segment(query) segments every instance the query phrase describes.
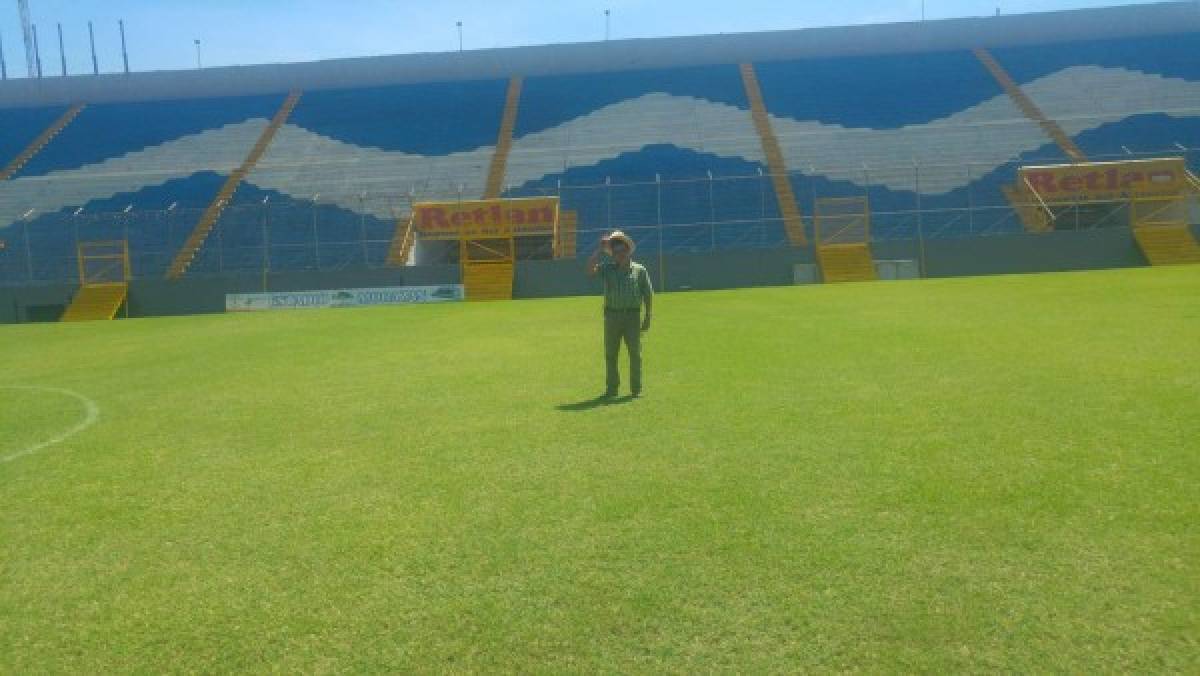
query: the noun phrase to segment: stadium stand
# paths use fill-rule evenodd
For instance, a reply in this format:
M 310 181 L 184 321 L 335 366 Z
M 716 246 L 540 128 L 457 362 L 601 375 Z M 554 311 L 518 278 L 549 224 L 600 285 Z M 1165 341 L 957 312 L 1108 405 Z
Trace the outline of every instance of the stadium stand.
M 765 160 L 749 111 L 750 107 L 736 65 L 666 70 L 527 78 L 508 175 L 511 197 L 560 193 L 565 208 L 577 211 L 586 230 L 621 228 L 638 240 L 640 246 L 657 249 L 657 224 L 665 224 L 663 245 L 672 249 L 708 249 L 711 245 L 708 223 L 714 220 L 742 225 L 724 229 L 718 246 L 735 246 L 737 237 L 761 236 L 769 246 L 785 242 L 779 224 L 763 219 L 764 190 L 771 206 L 775 201 L 767 183 L 756 177 Z M 710 176 L 720 179 L 721 195 L 710 201 L 703 180 Z M 776 219 L 777 210 L 771 208 L 765 218 Z M 770 233 L 752 233 L 754 224 Z M 561 108 L 554 102 L 570 100 Z
M 0 284 L 71 278 L 77 240 L 126 239 L 134 277 L 164 276 L 208 211 L 214 219 L 185 268 L 188 276 L 257 270 L 320 269 L 384 265 L 392 238 L 414 200 L 476 198 L 485 194 L 512 76 L 524 75 L 501 183 L 503 196 L 561 195 L 563 208 L 577 213 L 581 243 L 612 227 L 632 233 L 644 253 L 787 246 L 807 239 L 787 230 L 791 205 L 811 237 L 811 215 L 818 199 L 867 196 L 875 239 L 951 237 L 1023 231 L 1024 225 L 1003 192 L 1021 164 L 1067 161 L 1063 146 L 1019 101 L 1024 95 L 1090 159 L 1185 153 L 1200 144 L 1200 33 L 1186 33 L 1020 44 L 964 45 L 954 48 L 776 58 L 759 52 L 743 60 L 724 55 L 716 65 L 613 64 L 609 69 L 558 67 L 563 72 L 468 74 L 435 82 L 308 88 L 254 163 L 246 159 L 293 87 L 258 83 L 256 95 L 88 103 L 85 109 L 0 186 Z M 0 162 L 9 162 L 62 115 L 69 105 L 19 107 L 0 107 Z M 973 49 L 986 46 L 1020 91 L 1007 91 Z M 756 93 L 747 83 L 748 71 L 759 87 L 763 111 L 755 119 Z M 786 167 L 788 182 L 772 183 L 772 163 Z

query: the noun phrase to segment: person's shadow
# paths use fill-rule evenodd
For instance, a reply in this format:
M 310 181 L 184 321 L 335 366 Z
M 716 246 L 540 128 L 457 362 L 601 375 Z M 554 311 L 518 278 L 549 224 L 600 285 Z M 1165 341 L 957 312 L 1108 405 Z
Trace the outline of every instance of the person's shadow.
M 582 412 L 591 410 L 602 407 L 628 403 L 634 400 L 634 396 L 628 395 L 621 397 L 608 397 L 603 395 L 582 401 L 558 405 L 555 408 L 560 411 L 571 412 Z

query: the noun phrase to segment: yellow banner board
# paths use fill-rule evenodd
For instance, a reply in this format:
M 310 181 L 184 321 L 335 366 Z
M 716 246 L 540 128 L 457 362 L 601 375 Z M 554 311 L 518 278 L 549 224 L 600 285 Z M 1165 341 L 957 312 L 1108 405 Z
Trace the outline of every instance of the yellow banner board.
M 1020 188 L 1026 191 L 1032 190 L 1047 204 L 1121 200 L 1154 197 L 1177 196 L 1185 192 L 1188 186 L 1185 163 L 1182 158 L 1138 160 L 1045 166 L 1027 166 L 1020 169 Z
M 500 238 L 535 235 L 550 235 L 554 233 L 559 214 L 559 199 L 555 197 L 542 198 L 530 198 L 417 203 L 413 205 L 414 228 L 421 237 L 428 240 Z

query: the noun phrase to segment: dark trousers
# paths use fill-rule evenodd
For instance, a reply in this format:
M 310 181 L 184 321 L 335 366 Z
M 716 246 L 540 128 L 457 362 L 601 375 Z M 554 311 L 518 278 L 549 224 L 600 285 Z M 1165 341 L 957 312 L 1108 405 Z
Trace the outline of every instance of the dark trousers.
M 629 354 L 631 392 L 640 393 L 642 386 L 642 367 L 640 317 L 640 310 L 619 311 L 615 310 L 604 310 L 605 326 L 606 392 L 615 393 L 620 385 L 620 377 L 618 367 L 618 359 L 621 342 L 624 341 Z

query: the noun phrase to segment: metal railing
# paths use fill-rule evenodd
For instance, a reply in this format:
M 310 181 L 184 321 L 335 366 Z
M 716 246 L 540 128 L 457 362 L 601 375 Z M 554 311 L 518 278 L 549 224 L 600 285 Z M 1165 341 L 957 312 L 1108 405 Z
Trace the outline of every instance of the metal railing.
M 761 172 L 745 176 L 712 176 L 574 185 L 561 183 L 508 187 L 507 197 L 558 196 L 564 209 L 578 213 L 577 254 L 585 257 L 602 234 L 619 227 L 636 240 L 642 257 L 736 249 L 780 248 L 789 246 L 769 175 Z M 268 200 L 227 205 L 189 270 L 188 276 L 273 273 L 279 271 L 385 267 L 398 223 L 405 223 L 413 201 L 448 198 L 409 189 L 390 194 L 316 195 L 311 199 Z M 987 172 L 973 165 L 867 167 L 830 171 L 808 168 L 788 176 L 803 210 L 803 224 L 810 241 L 814 241 L 813 204 L 831 198 L 861 198 L 870 203 L 870 242 L 1004 235 L 1025 232 L 1026 226 L 999 186 L 1015 182 L 1019 163 L 1015 161 Z M 77 244 L 88 241 L 121 240 L 128 242 L 133 278 L 161 278 L 202 215 L 204 208 L 135 209 L 131 207 L 112 213 L 93 213 L 78 209 L 46 214 L 32 212 L 0 231 L 0 284 L 16 285 L 77 280 Z M 1109 203 L 1107 212 L 1100 205 L 1028 206 L 1050 213 L 1056 230 L 1130 226 L 1128 207 Z M 417 245 L 417 263 L 430 264 L 456 262 L 457 248 Z M 553 245 L 549 237 L 518 246 L 518 257 L 552 257 Z M 448 199 L 474 197 L 460 192 Z

